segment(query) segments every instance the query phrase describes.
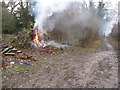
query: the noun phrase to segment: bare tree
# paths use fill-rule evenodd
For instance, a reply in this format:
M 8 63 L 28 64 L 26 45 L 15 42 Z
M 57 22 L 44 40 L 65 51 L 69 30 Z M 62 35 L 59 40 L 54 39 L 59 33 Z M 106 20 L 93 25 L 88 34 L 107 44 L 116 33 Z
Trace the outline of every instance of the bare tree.
M 20 2 L 17 0 L 9 0 L 8 5 L 7 3 L 7 7 L 10 7 L 10 12 L 13 13 L 14 9 L 18 6 Z

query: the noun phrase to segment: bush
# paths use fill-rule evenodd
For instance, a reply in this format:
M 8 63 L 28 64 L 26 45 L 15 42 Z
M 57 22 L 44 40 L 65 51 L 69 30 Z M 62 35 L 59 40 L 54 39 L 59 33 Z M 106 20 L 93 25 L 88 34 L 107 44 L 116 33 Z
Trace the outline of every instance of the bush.
M 80 38 L 79 41 L 79 46 L 84 47 L 88 46 L 91 47 L 98 38 L 99 37 L 98 33 L 92 30 L 91 28 L 87 27 L 88 28 L 85 28 L 84 32 L 85 30 L 86 34 L 83 38 Z M 88 32 L 86 32 L 86 31 L 87 31 Z
M 29 48 L 31 45 L 31 43 L 30 43 L 32 39 L 33 35 L 33 31 L 32 30 L 24 29 L 22 31 L 17 34 L 17 36 L 16 36 L 10 41 L 12 46 L 22 48 Z

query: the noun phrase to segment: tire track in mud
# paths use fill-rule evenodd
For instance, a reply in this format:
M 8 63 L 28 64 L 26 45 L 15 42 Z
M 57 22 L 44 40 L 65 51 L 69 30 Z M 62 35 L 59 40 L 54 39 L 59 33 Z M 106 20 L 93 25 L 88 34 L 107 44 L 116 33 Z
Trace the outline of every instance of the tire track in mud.
M 88 78 L 85 78 L 86 84 L 87 86 L 85 87 L 90 87 L 90 88 L 94 87 L 101 88 L 117 88 L 118 86 L 118 59 L 115 57 L 117 57 L 114 52 L 108 51 L 104 52 L 102 52 L 98 53 L 94 56 L 91 58 L 90 58 L 88 63 L 86 63 L 85 67 L 86 67 L 85 71 L 87 76 L 86 77 Z
M 80 78 L 78 83 L 83 82 L 81 86 L 83 87 L 92 88 L 94 87 L 99 88 L 118 88 L 118 55 L 117 57 L 116 53 L 113 48 L 109 43 L 107 39 L 105 37 L 104 43 L 103 41 L 104 45 L 108 46 L 107 47 L 107 51 L 103 51 L 98 53 L 96 53 L 92 55 L 86 59 L 86 63 L 84 65 L 84 75 L 82 72 L 78 72 L 80 73 L 78 75 L 77 70 L 76 72 L 77 76 L 81 76 L 83 74 L 83 77 L 80 81 Z

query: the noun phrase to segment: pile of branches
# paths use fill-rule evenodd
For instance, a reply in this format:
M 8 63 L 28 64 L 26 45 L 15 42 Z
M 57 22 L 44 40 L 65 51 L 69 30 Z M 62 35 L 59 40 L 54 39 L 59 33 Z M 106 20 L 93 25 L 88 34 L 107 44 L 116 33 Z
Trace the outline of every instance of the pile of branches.
M 19 49 L 12 47 L 14 46 L 5 46 L 7 47 L 3 47 L 2 51 L 0 53 L 1 53 L 3 58 L 2 61 L 2 66 L 1 67 L 5 69 L 7 68 L 11 68 L 14 67 L 14 64 L 30 64 L 31 61 L 37 61 L 37 59 L 36 58 L 32 56 L 27 53 L 26 53 L 21 50 L 17 50 Z
M 22 48 L 27 48 L 31 47 L 31 42 L 34 36 L 33 34 L 33 30 L 23 29 L 21 32 L 17 33 L 17 35 L 13 38 L 12 39 L 10 42 L 12 46 L 16 47 L 19 48 L 17 47 Z

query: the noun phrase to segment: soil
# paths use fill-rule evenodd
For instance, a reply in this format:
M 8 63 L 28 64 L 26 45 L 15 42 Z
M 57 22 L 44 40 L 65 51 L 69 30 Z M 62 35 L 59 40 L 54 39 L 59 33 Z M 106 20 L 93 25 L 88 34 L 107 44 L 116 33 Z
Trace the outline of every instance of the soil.
M 3 88 L 118 88 L 118 57 L 117 53 L 109 43 L 107 39 L 105 39 L 101 45 L 96 49 L 86 49 L 74 48 L 70 47 L 63 50 L 65 51 L 57 55 L 51 55 L 41 56 L 38 51 L 33 51 L 27 53 L 31 53 L 29 54 L 36 56 L 37 60 L 37 61 L 30 65 L 24 67 L 24 64 L 22 67 L 16 69 L 2 70 L 4 71 L 3 76 Z

